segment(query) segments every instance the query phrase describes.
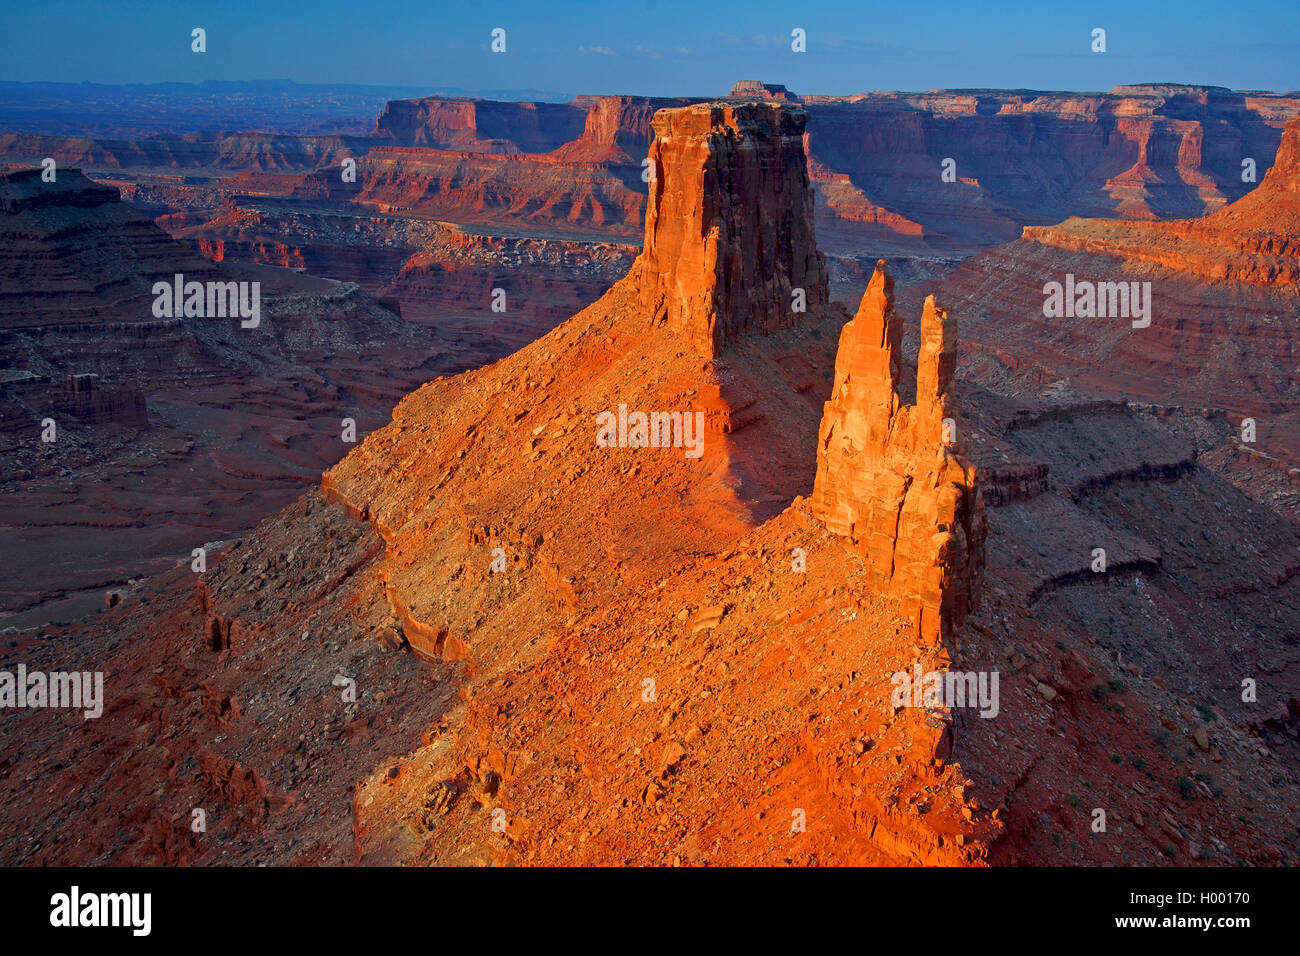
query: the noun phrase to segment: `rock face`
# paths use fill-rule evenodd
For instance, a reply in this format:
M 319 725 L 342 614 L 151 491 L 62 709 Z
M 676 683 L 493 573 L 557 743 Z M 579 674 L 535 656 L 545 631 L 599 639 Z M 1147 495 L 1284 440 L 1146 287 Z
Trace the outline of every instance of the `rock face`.
M 374 136 L 401 145 L 490 153 L 548 152 L 577 137 L 582 131 L 585 117 L 582 109 L 574 104 L 503 102 L 462 98 L 430 97 L 422 99 L 391 101 L 377 121 Z
M 586 119 L 581 136 L 556 149 L 553 154 L 557 159 L 603 164 L 612 168 L 622 165 L 635 167 L 638 173 L 653 136 L 652 122 L 654 114 L 660 110 L 690 105 L 700 100 L 683 98 L 658 98 L 627 96 L 578 96 L 573 103 L 586 109 Z
M 498 155 L 403 147 L 374 147 L 358 164 L 358 182 L 363 186 L 355 201 L 383 212 L 398 212 L 463 223 L 509 224 L 510 228 L 601 235 L 635 236 L 644 202 L 638 166 L 619 169 L 585 159 L 564 160 L 560 151 L 551 154 Z
M 100 424 L 113 421 L 136 427 L 146 427 L 148 423 L 146 402 L 143 395 L 136 389 L 106 390 L 99 387 L 99 376 L 92 372 L 66 375 L 65 388 L 69 411 L 78 419 L 93 424 Z
M 1257 188 L 1230 204 L 1202 218 L 1151 222 L 1071 219 L 1057 226 L 1024 228 L 1023 238 L 1068 251 L 1120 256 L 1129 261 L 1140 260 L 1213 281 L 1223 280 L 1271 286 L 1293 285 L 1300 281 L 1300 118 L 1288 121 L 1273 164 Z
M 1169 86 L 1121 87 L 1104 94 L 980 90 L 915 93 L 878 92 L 849 97 L 805 96 L 813 120 L 808 153 L 828 170 L 843 175 L 873 203 L 921 226 L 931 248 L 985 247 L 992 241 L 1015 239 L 1023 226 L 1059 222 L 1071 215 L 1149 220 L 1206 215 L 1250 191 L 1241 178 L 1243 158 L 1253 158 L 1262 174 L 1277 148 L 1284 121 L 1297 115 L 1300 102 L 1294 95 L 1239 93 L 1220 88 Z M 832 230 L 819 223 L 824 245 L 840 230 L 863 235 L 837 216 Z M 940 165 L 951 159 L 955 178 L 941 181 Z
M 900 396 L 902 320 L 893 309 L 892 279 L 886 274 L 883 259 L 878 264 L 855 318 L 842 329 L 831 400 L 826 403 L 819 438 L 817 472 L 812 507 L 832 532 L 850 538 L 855 549 L 869 562 L 879 587 L 900 600 L 923 638 L 936 641 L 974 605 L 983 561 L 985 517 L 974 468 L 956 453 L 952 403 L 955 360 L 955 322 L 928 297 L 922 314 L 916 404 L 905 404 Z
M 1257 420 L 1260 430 L 1257 449 L 1295 466 L 1300 464 L 1300 382 L 1295 373 L 1300 331 L 1294 318 L 1300 311 L 1300 121 L 1287 124 L 1274 165 L 1253 192 L 1203 218 L 1157 222 L 1072 219 L 1055 226 L 1025 228 L 1023 238 L 967 259 L 944 282 L 940 294 L 963 317 L 964 377 L 1009 394 L 1038 394 L 1050 385 L 1092 398 L 1117 395 L 1169 407 L 1207 409 L 1234 419 L 1238 429 L 1246 416 Z M 1128 282 L 1149 288 L 1147 326 L 1135 325 L 1130 317 L 1045 316 L 1045 283 L 1065 281 L 1070 275 L 1075 283 Z
M 656 135 L 650 153 L 652 176 L 643 251 L 634 269 L 644 308 L 658 321 L 681 333 L 697 353 L 711 358 L 728 343 L 751 331 L 789 327 L 801 312 L 821 309 L 828 299 L 826 264 L 816 248 L 811 191 L 802 141 L 808 113 L 798 107 L 751 103 L 735 105 L 716 103 L 659 112 L 652 121 Z

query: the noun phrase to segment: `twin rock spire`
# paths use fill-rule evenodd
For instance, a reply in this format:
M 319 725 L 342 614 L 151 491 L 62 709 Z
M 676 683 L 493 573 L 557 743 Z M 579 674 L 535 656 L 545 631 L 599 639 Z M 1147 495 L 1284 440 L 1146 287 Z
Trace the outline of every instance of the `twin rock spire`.
M 955 359 L 955 322 L 928 297 L 922 314 L 916 404 L 904 404 L 900 395 L 902 322 L 893 305 L 893 283 L 880 260 L 856 315 L 841 331 L 832 396 L 825 404 L 817 451 L 818 464 L 811 506 L 832 532 L 844 536 L 869 565 L 878 588 L 899 600 L 924 639 L 934 643 L 962 620 L 975 601 L 983 565 L 986 520 L 974 470 L 956 451 L 956 427 L 952 414 Z

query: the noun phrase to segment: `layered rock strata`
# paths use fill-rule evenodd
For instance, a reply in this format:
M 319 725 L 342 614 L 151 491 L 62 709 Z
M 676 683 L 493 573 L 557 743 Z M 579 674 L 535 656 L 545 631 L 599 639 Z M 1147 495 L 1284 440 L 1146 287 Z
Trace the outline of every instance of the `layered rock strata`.
M 1300 281 L 1300 119 L 1291 119 L 1285 127 L 1274 165 L 1268 170 L 1259 186 L 1242 198 L 1202 218 L 1151 222 L 1094 220 L 1072 218 L 1056 226 L 1025 227 L 1022 238 L 1068 252 L 1118 256 L 1128 261 L 1141 261 L 1208 280 L 1236 282 L 1270 286 L 1294 285 Z

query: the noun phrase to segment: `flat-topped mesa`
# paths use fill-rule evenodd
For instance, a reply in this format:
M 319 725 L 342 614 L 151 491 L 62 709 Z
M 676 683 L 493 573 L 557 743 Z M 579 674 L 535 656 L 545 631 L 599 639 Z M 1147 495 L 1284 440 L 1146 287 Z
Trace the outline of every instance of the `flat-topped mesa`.
M 752 332 L 768 332 L 797 323 L 803 310 L 820 310 L 829 299 L 825 261 L 816 248 L 813 203 L 803 142 L 807 113 L 801 107 L 770 103 L 714 103 L 658 111 L 652 121 L 655 137 L 650 149 L 651 178 L 643 250 L 633 270 L 641 302 L 654 319 L 681 333 L 696 352 L 711 359 L 728 344 Z
M 754 80 L 743 80 L 737 82 L 728 94 L 727 99 L 752 99 L 793 103 L 802 103 L 801 98 L 792 93 L 783 84 L 769 84 Z
M 954 321 L 928 297 L 922 314 L 916 404 L 904 405 L 899 394 L 902 322 L 893 309 L 893 282 L 879 261 L 855 318 L 845 325 L 840 338 L 832 397 L 825 405 L 818 443 L 818 464 L 811 506 L 832 532 L 847 537 L 871 567 L 878 588 L 899 600 L 916 621 L 918 636 L 936 643 L 974 607 L 983 566 L 986 521 L 974 469 L 957 451 L 953 406 L 956 332 Z

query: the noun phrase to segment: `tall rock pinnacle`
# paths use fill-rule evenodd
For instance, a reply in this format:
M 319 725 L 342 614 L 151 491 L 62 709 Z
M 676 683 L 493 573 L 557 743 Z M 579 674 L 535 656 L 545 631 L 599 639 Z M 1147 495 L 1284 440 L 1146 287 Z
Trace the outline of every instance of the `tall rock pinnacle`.
M 840 339 L 832 398 L 826 403 L 819 437 L 818 460 L 812 507 L 832 532 L 846 537 L 869 564 L 881 590 L 897 598 L 915 618 L 920 636 L 937 641 L 950 626 L 960 623 L 975 601 L 983 560 L 985 517 L 973 467 L 957 454 L 952 414 L 955 359 L 955 322 L 928 297 L 922 314 L 916 404 L 904 405 L 899 394 L 902 322 L 893 309 L 892 279 L 886 274 L 883 260 L 878 263 L 855 318 L 844 326 Z
M 708 358 L 750 331 L 769 331 L 796 323 L 801 311 L 822 308 L 829 296 L 824 258 L 817 252 L 813 218 L 813 202 L 802 141 L 808 113 L 798 106 L 751 102 L 702 104 L 657 112 L 652 122 L 655 135 L 650 151 L 651 178 L 643 250 L 634 270 L 642 304 L 654 318 L 681 332 L 695 351 Z

